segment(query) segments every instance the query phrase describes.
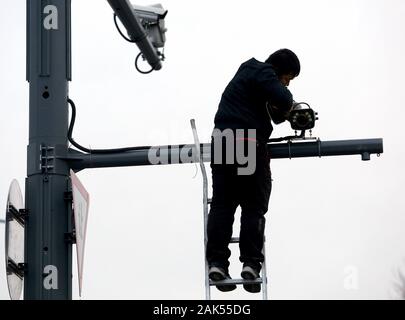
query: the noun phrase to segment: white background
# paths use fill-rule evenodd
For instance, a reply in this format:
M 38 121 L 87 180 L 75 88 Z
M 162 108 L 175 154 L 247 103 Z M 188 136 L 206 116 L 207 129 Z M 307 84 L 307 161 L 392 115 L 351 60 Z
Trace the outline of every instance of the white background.
M 166 22 L 168 28 L 165 64 L 161 71 L 145 76 L 135 72 L 133 62 L 138 50 L 119 36 L 113 23 L 111 8 L 105 0 L 72 1 L 73 41 L 73 80 L 70 85 L 70 97 L 76 102 L 78 114 L 74 134 L 76 141 L 91 148 L 189 143 L 193 141 L 189 120 L 195 118 L 201 141 L 208 142 L 219 100 L 223 90 L 241 63 L 253 56 L 263 61 L 275 50 L 285 47 L 294 50 L 301 60 L 302 73 L 289 85 L 295 100 L 308 101 L 321 117 L 313 134 L 324 140 L 384 138 L 384 154 L 363 163 L 358 156 L 271 161 L 274 181 L 266 228 L 268 261 L 269 294 L 274 299 L 387 299 L 396 297 L 393 289 L 397 271 L 405 254 L 405 219 L 403 202 L 405 185 L 403 135 L 405 93 L 402 83 L 405 66 L 404 20 L 405 2 L 400 0 L 260 1 L 194 1 L 166 0 L 162 3 L 169 11 Z M 194 164 L 89 170 L 78 174 L 91 196 L 87 236 L 82 299 L 204 299 L 203 221 L 202 210 L 202 179 Z M 0 0 L 0 189 L 0 202 L 5 206 L 9 183 L 16 177 L 23 190 L 26 171 L 26 147 L 28 140 L 28 84 L 25 79 L 25 0 L 10 1 Z M 225 295 L 213 289 L 213 298 L 232 299 L 261 299 L 260 295 L 248 294 L 241 289 Z M 0 298 L 8 300 L 3 259 L 0 259 Z M 237 259 L 238 250 L 234 250 L 231 275 L 238 278 L 241 266 Z M 288 124 L 275 127 L 273 137 L 291 133 Z M 74 299 L 78 298 L 76 265 L 74 265 Z M 139 5 L 152 4 L 147 1 L 138 1 Z M 0 257 L 5 251 L 0 244 Z M 0 240 L 5 236 L 1 227 Z

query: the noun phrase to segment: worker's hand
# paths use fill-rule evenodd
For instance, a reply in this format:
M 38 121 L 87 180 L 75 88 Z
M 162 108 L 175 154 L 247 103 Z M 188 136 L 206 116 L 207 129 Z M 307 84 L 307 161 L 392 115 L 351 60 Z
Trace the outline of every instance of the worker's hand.
M 293 101 L 292 111 L 293 110 L 298 110 L 302 109 L 302 108 L 301 104 L 296 102 L 297 101 Z
M 271 106 L 272 109 L 273 107 L 273 112 L 277 112 L 276 113 L 281 115 L 286 119 L 288 119 L 289 116 L 291 111 L 294 110 L 294 103 L 293 106 L 286 112 L 281 110 L 276 106 Z
M 270 110 L 273 122 L 274 122 L 277 124 L 281 123 L 288 119 L 292 108 L 289 111 L 285 112 L 280 110 L 277 106 L 271 105 L 270 106 Z

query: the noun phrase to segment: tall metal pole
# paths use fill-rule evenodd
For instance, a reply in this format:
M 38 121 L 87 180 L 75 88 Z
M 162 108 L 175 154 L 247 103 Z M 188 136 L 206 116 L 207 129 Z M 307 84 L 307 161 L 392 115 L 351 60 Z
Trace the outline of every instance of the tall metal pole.
M 66 154 L 67 148 L 68 108 L 67 104 L 68 82 L 71 78 L 71 0 L 27 0 L 27 80 L 30 86 L 29 103 L 29 142 L 27 154 L 26 204 L 29 214 L 26 226 L 25 255 L 26 268 L 24 280 L 24 299 L 71 299 L 72 268 L 71 255 L 71 244 L 65 240 L 65 234 L 71 232 L 70 202 L 65 201 L 64 196 L 68 189 L 69 167 L 66 161 L 55 159 L 54 154 Z

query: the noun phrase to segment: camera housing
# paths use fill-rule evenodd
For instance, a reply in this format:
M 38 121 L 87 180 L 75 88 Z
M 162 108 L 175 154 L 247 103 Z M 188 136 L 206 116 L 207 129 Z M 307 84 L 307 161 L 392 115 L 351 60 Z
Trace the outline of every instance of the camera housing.
M 169 11 L 165 10 L 161 4 L 157 4 L 150 6 L 143 6 L 133 5 L 133 7 L 135 14 L 138 18 L 152 44 L 156 48 L 163 48 L 165 44 L 166 38 L 165 33 L 166 35 L 167 30 L 165 26 L 165 18 L 168 12 Z
M 293 130 L 309 130 L 315 127 L 315 121 L 318 120 L 317 115 L 318 114 L 313 111 L 315 110 L 308 108 L 310 109 L 300 109 L 292 110 L 290 113 L 288 121 L 289 121 Z

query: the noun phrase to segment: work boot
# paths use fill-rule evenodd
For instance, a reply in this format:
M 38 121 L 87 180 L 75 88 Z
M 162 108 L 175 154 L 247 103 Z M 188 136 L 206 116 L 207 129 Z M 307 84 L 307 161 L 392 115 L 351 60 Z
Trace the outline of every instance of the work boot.
M 245 280 L 256 280 L 256 279 L 260 278 L 260 270 L 259 270 L 251 264 L 245 263 L 244 262 L 243 268 L 241 273 L 241 277 Z M 259 283 L 255 283 L 253 284 L 243 284 L 244 289 L 249 292 L 252 293 L 257 293 L 261 291 L 261 284 Z
M 217 281 L 230 280 L 231 278 L 228 272 L 228 271 L 221 267 L 211 266 L 209 269 L 209 279 L 213 281 Z M 219 291 L 226 292 L 231 291 L 236 289 L 236 285 L 234 284 L 224 284 L 222 285 L 216 285 L 216 286 Z

